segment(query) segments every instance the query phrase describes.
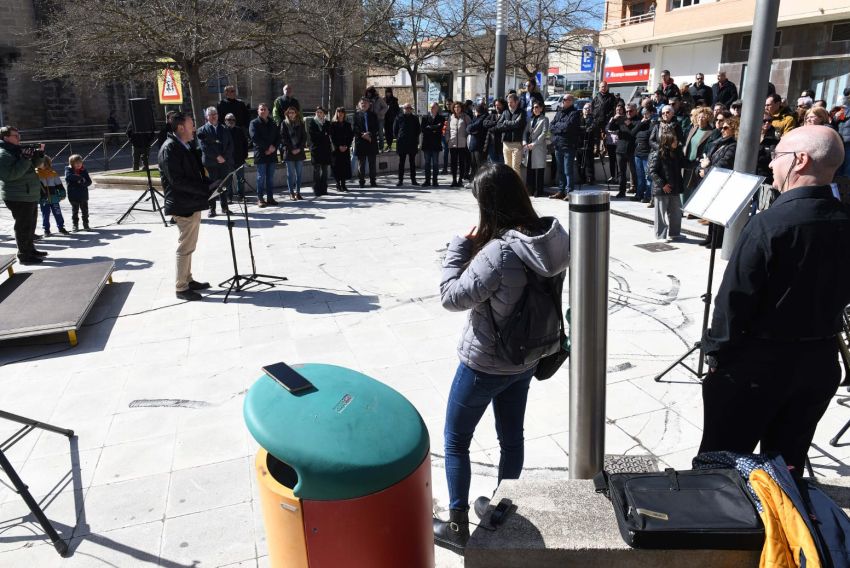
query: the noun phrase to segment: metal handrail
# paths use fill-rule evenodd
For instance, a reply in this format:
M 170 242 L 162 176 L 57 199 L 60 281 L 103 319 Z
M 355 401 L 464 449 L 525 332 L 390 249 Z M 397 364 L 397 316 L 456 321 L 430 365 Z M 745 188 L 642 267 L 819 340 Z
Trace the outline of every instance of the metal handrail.
M 631 25 L 652 21 L 655 19 L 655 11 L 651 11 L 643 14 L 633 16 L 619 20 L 609 22 L 605 22 L 603 29 L 614 29 Z

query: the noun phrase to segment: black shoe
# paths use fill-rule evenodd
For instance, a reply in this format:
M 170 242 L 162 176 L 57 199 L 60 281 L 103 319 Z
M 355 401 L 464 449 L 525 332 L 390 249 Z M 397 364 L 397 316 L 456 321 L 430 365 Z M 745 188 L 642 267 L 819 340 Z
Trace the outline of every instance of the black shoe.
M 403 181 L 399 180 L 398 182 L 397 180 L 396 186 L 399 187 L 403 185 Z
M 378 185 L 376 181 L 371 181 L 370 183 L 370 187 L 378 187 Z
M 566 196 L 565 192 L 559 191 L 558 192 L 554 194 L 549 196 L 550 199 L 564 199 Z
M 278 205 L 278 202 L 272 198 L 270 198 L 266 200 L 267 205 Z
M 68 235 L 71 233 L 68 231 L 63 227 L 61 228 L 59 228 L 59 232 L 64 235 Z
M 615 198 L 625 198 L 626 196 L 627 195 L 623 192 L 618 192 L 615 196 Z
M 79 230 L 79 226 L 75 224 L 74 226 L 73 224 L 73 230 L 74 232 L 78 232 Z
M 264 208 L 267 206 L 267 202 L 263 199 L 261 197 L 258 201 L 258 207 L 260 208 Z
M 411 183 L 411 185 L 416 186 L 420 186 L 420 185 L 417 181 L 413 180 Z
M 32 255 L 28 255 L 24 256 L 18 256 L 18 264 L 26 265 L 39 264 L 43 262 L 43 259 L 40 257 Z
M 44 237 L 48 237 L 52 235 L 51 231 L 47 229 L 45 229 L 44 232 Z
M 432 521 L 435 544 L 442 547 L 459 552 L 463 551 L 469 538 L 469 527 L 468 512 L 452 509 L 449 512 L 449 521 L 443 521 L 437 518 Z
M 209 289 L 211 285 L 207 282 L 198 282 L 193 280 L 189 282 L 188 287 L 189 285 L 189 290 L 195 291 Z
M 195 301 L 202 300 L 202 295 L 195 291 L 189 289 L 184 291 L 177 291 L 175 296 L 179 299 L 187 301 Z
M 208 218 L 215 218 L 216 216 L 216 211 L 211 209 L 208 214 Z
M 359 183 L 359 187 L 362 188 L 366 187 L 365 186 L 365 181 L 360 181 Z
M 42 236 L 37 234 L 34 234 L 33 237 L 33 241 L 38 241 L 42 239 Z
M 84 230 L 89 231 L 91 231 L 91 228 L 88 223 L 84 223 L 83 228 L 84 226 Z
M 48 256 L 48 254 L 46 251 L 42 251 L 36 250 L 34 249 L 31 254 L 32 256 L 43 257 L 41 258 Z
M 475 501 L 473 505 L 474 510 L 479 519 L 483 519 L 486 513 L 488 512 L 491 500 L 491 499 L 484 496 L 479 496 Z
M 430 187 L 431 183 L 431 182 L 430 178 L 426 178 L 425 183 L 424 181 L 423 187 Z

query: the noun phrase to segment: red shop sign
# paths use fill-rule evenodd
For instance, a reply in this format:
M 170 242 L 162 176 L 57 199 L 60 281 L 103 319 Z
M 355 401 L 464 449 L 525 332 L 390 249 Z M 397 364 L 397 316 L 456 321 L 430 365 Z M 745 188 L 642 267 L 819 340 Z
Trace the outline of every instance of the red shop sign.
M 650 65 L 646 63 L 644 64 L 637 64 L 627 65 L 620 67 L 606 67 L 604 71 L 604 80 L 610 84 L 619 83 L 644 82 L 648 80 L 649 76 Z

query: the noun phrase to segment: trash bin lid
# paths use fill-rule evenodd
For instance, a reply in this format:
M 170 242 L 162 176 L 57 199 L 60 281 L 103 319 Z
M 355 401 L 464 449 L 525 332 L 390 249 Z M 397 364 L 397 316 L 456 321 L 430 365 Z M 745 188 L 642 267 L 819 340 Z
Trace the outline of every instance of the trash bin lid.
M 317 388 L 294 395 L 265 374 L 250 388 L 244 403 L 244 417 L 249 430 L 258 443 L 276 458 L 292 467 L 298 473 L 298 481 L 293 490 L 294 496 L 308 500 L 333 500 L 357 498 L 383 490 L 403 480 L 421 464 L 429 449 L 428 431 L 420 415 L 412 404 L 398 392 L 378 381 L 348 368 L 323 364 L 291 365 Z

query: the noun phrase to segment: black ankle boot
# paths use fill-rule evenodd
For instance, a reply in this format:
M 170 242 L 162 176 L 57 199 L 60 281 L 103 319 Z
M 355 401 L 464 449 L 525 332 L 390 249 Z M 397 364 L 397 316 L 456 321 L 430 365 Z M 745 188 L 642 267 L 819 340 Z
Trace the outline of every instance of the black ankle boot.
M 451 509 L 449 512 L 449 521 L 445 521 L 435 518 L 433 520 L 433 531 L 435 540 L 435 544 L 458 551 L 462 551 L 470 537 L 469 528 L 468 512 L 459 510 Z

